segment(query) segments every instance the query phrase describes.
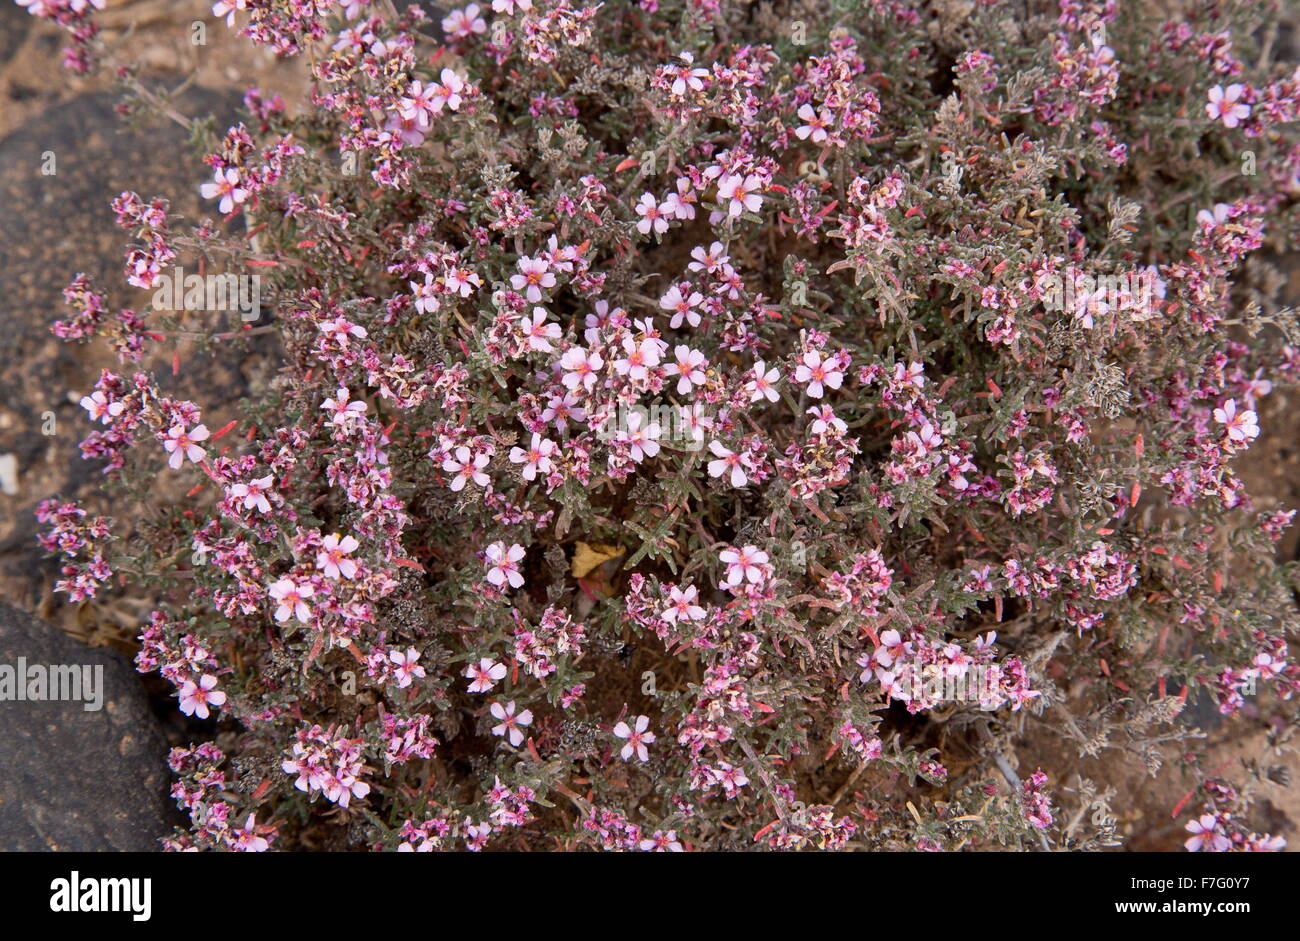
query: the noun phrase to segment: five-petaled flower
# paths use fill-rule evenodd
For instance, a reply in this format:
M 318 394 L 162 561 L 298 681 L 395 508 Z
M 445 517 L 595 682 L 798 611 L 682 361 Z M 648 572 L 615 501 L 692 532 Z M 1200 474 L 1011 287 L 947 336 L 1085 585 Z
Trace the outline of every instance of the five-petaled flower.
M 769 561 L 769 554 L 752 545 L 747 545 L 740 549 L 729 548 L 720 552 L 720 559 L 727 567 L 725 585 L 735 587 L 746 581 L 755 584 L 761 583 L 766 575 L 765 567 Z
M 620 753 L 623 760 L 630 760 L 634 753 L 642 763 L 648 761 L 648 751 L 646 746 L 653 743 L 656 739 L 654 733 L 647 731 L 649 724 L 649 718 L 643 714 L 634 718 L 633 727 L 621 721 L 615 725 L 613 732 L 616 737 L 627 740 Z
M 197 464 L 205 459 L 206 451 L 196 443 L 206 440 L 209 436 L 209 432 L 205 425 L 199 424 L 187 432 L 181 423 L 171 427 L 163 441 L 164 448 L 170 455 L 168 463 L 171 468 L 179 469 L 185 459 Z
M 518 563 L 525 557 L 525 548 L 519 545 L 506 545 L 502 540 L 491 544 L 485 549 L 485 557 L 488 564 L 487 581 L 494 586 L 501 587 L 508 583 L 511 588 L 520 588 L 524 583 L 524 578 L 518 570 Z
M 279 579 L 269 586 L 269 594 L 278 604 L 274 615 L 276 622 L 284 622 L 292 615 L 300 622 L 306 624 L 310 622 L 311 612 L 305 600 L 315 594 L 315 588 L 307 582 L 300 583 L 287 576 Z
M 185 681 L 179 691 L 179 707 L 182 714 L 195 716 L 200 719 L 207 719 L 209 715 L 208 705 L 219 706 L 224 704 L 227 698 L 225 693 L 216 689 L 217 679 L 213 675 L 203 674 L 197 683 L 192 680 Z
M 504 707 L 498 702 L 492 703 L 490 707 L 491 715 L 498 720 L 499 724 L 493 727 L 492 734 L 499 737 L 507 736 L 511 745 L 517 747 L 523 742 L 524 736 L 523 728 L 531 724 L 533 719 L 531 711 L 526 709 L 516 715 L 516 705 L 514 701 L 510 701 Z
M 495 684 L 506 676 L 508 671 L 505 665 L 497 662 L 488 657 L 481 657 L 477 664 L 472 663 L 467 666 L 463 675 L 471 681 L 467 690 L 472 693 L 483 693 L 491 690 Z
M 337 534 L 330 534 L 323 537 L 321 547 L 317 555 L 316 566 L 328 578 L 337 579 L 341 576 L 350 579 L 354 579 L 359 569 L 356 562 L 348 556 L 360 546 L 356 537 L 349 535 L 341 537 Z

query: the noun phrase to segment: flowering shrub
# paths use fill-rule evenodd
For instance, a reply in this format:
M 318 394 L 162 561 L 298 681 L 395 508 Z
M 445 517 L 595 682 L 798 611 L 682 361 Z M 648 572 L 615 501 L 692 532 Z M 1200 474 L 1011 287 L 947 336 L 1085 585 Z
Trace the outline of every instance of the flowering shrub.
M 952 5 L 888 1 L 753 5 L 712 0 L 502 0 L 456 9 L 440 23 L 359 0 L 222 0 L 214 11 L 248 39 L 288 56 L 312 52 L 309 108 L 250 91 L 245 120 L 210 142 L 204 195 L 226 222 L 184 226 L 165 200 L 124 193 L 113 206 L 131 240 L 125 277 L 147 292 L 182 254 L 268 280 L 271 321 L 215 335 L 221 351 L 273 329 L 284 355 L 278 379 L 230 425 L 210 428 L 199 403 L 171 399 L 137 366 L 103 373 L 82 403 L 98 426 L 81 445 L 112 491 L 150 504 L 148 526 L 102 519 L 53 500 L 41 506 L 71 599 L 93 598 L 124 572 L 160 600 L 140 638 L 139 669 L 162 671 L 187 715 L 217 717 L 218 740 L 174 752 L 175 795 L 194 820 L 169 848 L 611 849 L 1079 847 L 1053 768 L 1015 770 L 1016 737 L 1030 714 L 1083 752 L 1158 766 L 1185 702 L 1205 691 L 1229 714 L 1254 690 L 1288 700 L 1300 685 L 1290 654 L 1296 570 L 1273 559 L 1293 511 L 1254 502 L 1233 467 L 1260 432 L 1260 403 L 1300 378 L 1300 330 L 1261 254 L 1295 240 L 1300 202 L 1300 76 L 1261 66 L 1253 29 L 1268 11 L 1255 2 L 1202 4 L 1171 22 L 1103 0 Z M 79 276 L 60 337 L 108 336 L 127 364 L 174 341 L 151 308 L 117 313 Z M 1227 837 L 1228 817 L 1207 809 L 1188 848 L 1276 848 L 1276 837 Z M 179 506 L 150 502 L 149 483 L 162 473 L 194 483 Z

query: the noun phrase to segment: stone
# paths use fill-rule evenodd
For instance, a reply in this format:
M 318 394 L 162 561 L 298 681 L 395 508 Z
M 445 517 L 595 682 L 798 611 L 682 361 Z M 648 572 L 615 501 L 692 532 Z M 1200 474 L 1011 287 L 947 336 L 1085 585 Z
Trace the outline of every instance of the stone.
M 6 603 L 0 601 L 0 671 L 11 675 L 23 665 L 28 676 L 56 665 L 86 667 L 100 698 L 98 709 L 93 709 L 97 697 L 82 688 L 80 701 L 14 700 L 12 684 L 0 685 L 0 851 L 147 851 L 160 849 L 159 838 L 170 833 L 179 816 L 168 794 L 170 779 L 163 733 L 140 679 L 127 658 L 107 649 L 86 647 L 51 626 Z M 52 681 L 46 688 L 47 697 L 57 688 Z

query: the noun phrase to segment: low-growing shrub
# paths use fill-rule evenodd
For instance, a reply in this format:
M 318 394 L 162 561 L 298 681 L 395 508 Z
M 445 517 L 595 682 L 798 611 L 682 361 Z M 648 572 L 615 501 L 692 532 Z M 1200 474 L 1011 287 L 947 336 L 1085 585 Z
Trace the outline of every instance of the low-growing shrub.
M 124 193 L 114 204 L 140 309 L 115 312 L 84 277 L 69 286 L 62 338 L 109 337 L 126 365 L 102 374 L 82 403 L 98 426 L 81 445 L 121 509 L 115 522 L 53 500 L 40 509 L 72 600 L 125 590 L 158 599 L 139 637 L 138 669 L 162 673 L 187 716 L 216 717 L 215 731 L 172 753 L 176 797 L 194 820 L 168 847 L 446 849 L 1089 848 L 1117 842 L 1115 813 L 1096 813 L 1098 786 L 1016 762 L 1018 734 L 1043 728 L 1068 752 L 1159 768 L 1173 754 L 1191 772 L 1190 849 L 1276 848 L 1282 841 L 1239 823 L 1242 793 L 1201 769 L 1182 709 L 1201 694 L 1231 714 L 1253 693 L 1287 700 L 1296 691 L 1294 569 L 1274 556 L 1294 512 L 1246 490 L 1234 467 L 1256 437 L 1267 398 L 1300 379 L 1300 329 L 1266 255 L 1293 245 L 1300 199 L 1300 73 L 1267 64 L 1275 6 L 1254 1 L 1185 4 L 1162 20 L 1148 4 L 1101 2 L 804 2 L 493 0 L 436 19 L 364 0 L 221 0 L 214 11 L 252 42 L 311 59 L 312 99 L 291 107 L 267 90 L 247 94 L 245 121 L 220 134 L 194 121 L 214 177 L 202 190 L 223 220 L 182 221 L 163 199 Z M 260 321 L 207 330 L 217 356 L 236 356 L 254 333 L 276 335 L 279 375 L 223 429 L 131 365 L 211 323 L 148 299 L 180 263 L 260 278 Z M 36 0 L 31 11 L 85 25 L 91 4 Z M 127 68 L 133 111 L 168 104 Z M 154 498 L 159 474 L 194 483 L 181 503 Z

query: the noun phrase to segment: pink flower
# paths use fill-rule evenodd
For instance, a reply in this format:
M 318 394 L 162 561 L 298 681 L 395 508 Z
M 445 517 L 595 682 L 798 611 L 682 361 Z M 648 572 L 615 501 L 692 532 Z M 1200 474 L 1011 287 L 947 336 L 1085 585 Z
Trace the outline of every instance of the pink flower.
M 1197 214 L 1197 223 L 1204 228 L 1214 228 L 1227 222 L 1232 208 L 1228 203 L 1218 203 L 1210 210 L 1200 210 Z
M 108 403 L 104 391 L 96 390 L 92 394 L 81 397 L 80 406 L 87 410 L 92 421 L 97 420 L 106 425 L 111 424 L 112 419 L 120 415 L 125 408 L 125 404 L 121 402 Z
M 694 327 L 699 327 L 701 320 L 700 311 L 696 308 L 705 300 L 700 292 L 693 292 L 688 296 L 683 295 L 678 286 L 674 285 L 660 299 L 659 304 L 662 309 L 674 312 L 670 321 L 670 326 L 675 329 L 679 328 L 684 320 Z
M 574 390 L 581 384 L 589 393 L 594 387 L 599 371 L 605 365 L 603 360 L 596 352 L 588 353 L 586 349 L 580 346 L 569 347 L 561 358 L 560 364 L 565 373 L 561 381 L 569 390 Z
M 509 458 L 512 463 L 523 464 L 522 476 L 525 480 L 533 481 L 539 472 L 543 474 L 550 474 L 555 468 L 550 456 L 557 452 L 557 444 L 534 433 L 528 450 L 516 446 L 512 448 Z
M 516 261 L 520 272 L 511 276 L 511 285 L 515 290 L 524 292 L 528 302 L 537 303 L 542 299 L 542 289 L 555 286 L 556 280 L 555 275 L 549 271 L 549 264 L 546 259 L 523 256 Z
M 314 596 L 314 587 L 308 583 L 299 584 L 289 577 L 283 577 L 270 585 L 269 594 L 278 604 L 274 617 L 277 622 L 285 622 L 292 614 L 301 623 L 306 624 L 310 622 L 311 613 L 305 599 Z
M 464 488 L 467 481 L 471 480 L 480 487 L 487 487 L 491 480 L 483 470 L 491 460 L 487 454 L 481 453 L 472 456 L 469 447 L 461 446 L 455 449 L 454 456 L 444 460 L 441 467 L 444 471 L 455 475 L 449 485 L 450 490 L 457 493 Z
M 317 555 L 316 567 L 322 570 L 326 578 L 337 579 L 341 576 L 350 579 L 355 578 L 358 570 L 358 564 L 347 556 L 358 548 L 360 542 L 351 535 L 340 538 L 338 534 L 328 534 L 322 540 L 322 545 Z
M 502 540 L 491 544 L 485 549 L 485 556 L 489 566 L 486 577 L 488 582 L 499 588 L 508 582 L 511 588 L 517 589 L 524 584 L 524 578 L 518 570 L 518 563 L 524 558 L 525 550 L 521 545 L 513 544 L 508 548 Z
M 266 476 L 252 480 L 247 483 L 237 483 L 231 486 L 230 495 L 237 500 L 242 500 L 244 510 L 250 510 L 255 508 L 261 513 L 270 513 L 271 505 L 264 493 L 271 488 L 273 481 L 273 475 Z
M 423 678 L 426 674 L 425 670 L 418 665 L 419 653 L 413 648 L 409 648 L 405 653 L 395 650 L 390 652 L 390 661 L 395 664 L 394 673 L 398 680 L 398 688 L 408 688 L 412 683 L 414 678 Z
M 440 110 L 445 105 L 448 110 L 454 111 L 459 109 L 462 101 L 460 94 L 466 87 L 464 80 L 450 68 L 443 68 L 440 74 L 441 84 L 432 86 L 432 96 L 431 101 L 435 112 Z
M 1218 822 L 1214 814 L 1205 814 L 1198 818 L 1188 822 L 1185 828 L 1187 832 L 1193 834 L 1185 843 L 1186 849 L 1191 852 L 1196 852 L 1204 850 L 1212 852 L 1225 852 L 1231 847 L 1231 840 L 1225 835 L 1218 831 Z
M 1220 85 L 1216 85 L 1208 91 L 1209 101 L 1206 106 L 1206 112 L 1212 120 L 1222 120 L 1225 126 L 1230 129 L 1236 128 L 1251 112 L 1250 106 L 1240 101 L 1244 90 L 1241 84 L 1235 83 L 1228 86 L 1226 90 Z
M 483 693 L 492 689 L 496 683 L 505 677 L 508 672 L 506 666 L 487 657 L 480 659 L 477 665 L 472 663 L 467 666 L 463 675 L 471 681 L 467 690 L 472 693 Z
M 523 741 L 524 735 L 523 728 L 531 724 L 533 719 L 532 712 L 526 709 L 516 716 L 516 705 L 514 701 L 510 701 L 504 707 L 498 702 L 494 702 L 490 707 L 491 716 L 499 720 L 499 724 L 492 728 L 492 734 L 499 737 L 508 735 L 510 744 L 517 748 Z
M 695 384 L 703 384 L 707 377 L 701 366 L 706 363 L 704 354 L 685 345 L 678 345 L 675 349 L 675 359 L 664 367 L 668 376 L 679 375 L 676 391 L 681 395 L 689 394 Z
M 730 201 L 727 214 L 733 218 L 746 211 L 757 212 L 761 205 L 762 198 L 759 192 L 761 185 L 759 178 L 751 174 L 743 178 L 738 175 L 726 175 L 719 181 L 718 192 L 720 201 Z
M 622 346 L 626 355 L 614 362 L 615 371 L 620 375 L 625 375 L 636 381 L 646 380 L 648 374 L 648 369 L 657 366 L 660 361 L 660 347 L 654 340 L 647 338 L 638 343 L 631 337 L 625 337 Z
M 656 830 L 651 836 L 641 840 L 638 845 L 641 850 L 647 852 L 683 852 L 683 846 L 678 839 L 676 830 L 662 831 Z
M 847 425 L 834 414 L 830 404 L 808 408 L 807 413 L 814 416 L 814 420 L 810 426 L 810 430 L 813 435 L 823 435 L 832 430 L 843 435 L 847 430 Z
M 759 360 L 752 371 L 752 378 L 747 381 L 745 388 L 750 394 L 752 402 L 757 402 L 764 398 L 771 402 L 778 402 L 779 395 L 774 387 L 775 383 L 779 381 L 780 377 L 779 371 L 774 368 L 767 370 L 763 360 Z
M 522 11 L 532 10 L 533 5 L 532 0 L 493 0 L 492 4 L 492 8 L 494 12 L 510 15 L 514 13 L 516 6 Z
M 661 617 L 670 623 L 677 623 L 679 618 L 683 621 L 697 621 L 703 619 L 706 613 L 704 609 L 697 604 L 698 591 L 693 585 L 683 589 L 674 586 L 669 593 L 670 605 L 661 612 Z
M 207 452 L 196 443 L 206 440 L 210 435 L 205 425 L 201 424 L 187 432 L 181 424 L 172 427 L 163 441 L 164 449 L 170 453 L 169 466 L 174 469 L 179 469 L 186 458 L 193 463 L 199 463 L 205 459 Z
M 349 337 L 355 337 L 362 340 L 368 336 L 368 331 L 363 327 L 352 323 L 341 315 L 332 320 L 319 323 L 318 328 L 321 332 L 334 339 L 342 347 L 347 348 Z
M 649 234 L 652 228 L 656 234 L 662 234 L 667 231 L 669 224 L 668 214 L 662 209 L 652 193 L 644 192 L 634 210 L 642 217 L 636 224 L 637 230 L 643 234 Z
M 731 485 L 736 488 L 744 487 L 747 483 L 748 479 L 743 468 L 741 456 L 724 447 L 719 441 L 715 440 L 710 443 L 710 451 L 718 458 L 708 463 L 708 472 L 711 477 L 721 477 L 729 472 Z
M 726 586 L 736 587 L 746 580 L 754 585 L 762 582 L 766 574 L 764 567 L 769 561 L 768 554 L 752 545 L 747 545 L 740 549 L 729 548 L 720 552 L 720 559 L 727 567 Z
M 710 248 L 706 251 L 703 246 L 696 246 L 691 253 L 692 260 L 687 266 L 689 270 L 713 273 L 719 270 L 729 262 L 729 256 L 724 246 L 720 241 L 716 241 L 711 244 Z
M 685 96 L 688 89 L 695 91 L 703 90 L 703 79 L 710 77 L 710 70 L 698 67 L 692 68 L 694 60 L 693 54 L 687 52 L 680 53 L 680 58 L 686 67 L 676 69 L 676 77 L 670 87 L 671 94 L 679 98 Z
M 234 848 L 243 852 L 263 852 L 267 850 L 269 845 L 266 839 L 256 833 L 256 827 L 255 814 L 250 813 L 247 818 L 243 827 L 233 830 Z
M 815 143 L 821 143 L 827 139 L 827 129 L 834 118 L 828 110 L 824 109 L 817 114 L 810 103 L 805 103 L 798 109 L 798 117 L 805 123 L 796 129 L 795 134 L 801 140 L 811 139 Z
M 808 351 L 803 356 L 795 372 L 795 381 L 808 384 L 808 394 L 813 398 L 822 398 L 825 386 L 837 390 L 841 385 L 843 376 L 831 359 L 824 360 L 817 351 Z
M 328 423 L 337 427 L 343 426 L 368 409 L 364 401 L 350 401 L 350 393 L 346 387 L 339 387 L 334 398 L 326 398 L 321 406 L 322 410 L 333 413 Z
M 486 22 L 480 15 L 480 7 L 473 2 L 463 8 L 453 9 L 441 22 L 444 33 L 452 39 L 459 39 L 466 38 L 473 34 L 482 34 L 486 32 Z
M 245 201 L 248 195 L 247 191 L 239 186 L 240 179 L 238 170 L 232 166 L 214 170 L 214 181 L 202 184 L 200 188 L 201 195 L 206 199 L 220 198 L 219 211 L 224 214 L 230 213 L 236 205 Z
M 633 462 L 640 463 L 647 457 L 655 457 L 660 451 L 658 440 L 662 432 L 661 427 L 656 423 L 642 424 L 646 420 L 640 411 L 631 411 L 627 416 L 627 429 L 618 433 L 617 440 L 626 445 Z
M 622 759 L 626 761 L 635 753 L 641 762 L 648 762 L 648 752 L 646 745 L 651 744 L 656 740 L 656 736 L 651 732 L 647 731 L 650 719 L 644 715 L 638 715 L 634 721 L 634 727 L 629 727 L 627 723 L 620 721 L 613 729 L 614 735 L 621 739 L 627 740 L 620 752 Z
M 1235 399 L 1228 399 L 1221 408 L 1215 408 L 1213 413 L 1216 421 L 1225 425 L 1229 439 L 1235 442 L 1243 442 L 1256 438 L 1259 434 L 1259 428 L 1257 424 L 1257 415 L 1253 410 L 1237 411 Z
M 218 680 L 212 675 L 203 674 L 197 684 L 192 681 L 186 681 L 179 691 L 180 702 L 178 707 L 186 715 L 195 715 L 200 719 L 207 719 L 209 715 L 208 705 L 217 706 L 223 705 L 227 698 L 225 693 L 215 689 Z
M 541 307 L 534 307 L 531 319 L 526 315 L 520 319 L 519 324 L 521 331 L 527 339 L 530 350 L 540 352 L 552 352 L 553 348 L 549 341 L 559 339 L 561 335 L 561 329 L 558 323 L 546 323 L 547 311 Z

